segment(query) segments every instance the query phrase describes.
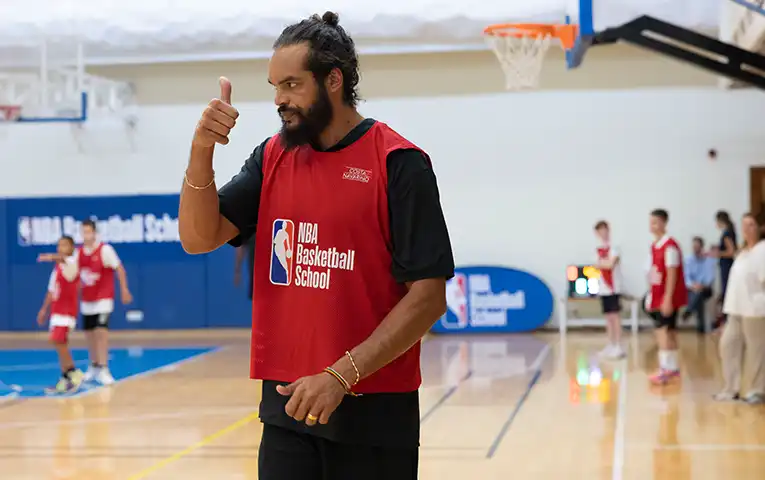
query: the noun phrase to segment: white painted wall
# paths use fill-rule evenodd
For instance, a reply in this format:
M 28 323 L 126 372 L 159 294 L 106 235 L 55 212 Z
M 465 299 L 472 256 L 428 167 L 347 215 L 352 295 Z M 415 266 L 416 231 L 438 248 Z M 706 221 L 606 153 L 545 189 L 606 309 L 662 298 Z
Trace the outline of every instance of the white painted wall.
M 362 79 L 360 89 L 362 96 L 367 99 L 466 94 L 499 93 L 504 90 L 504 76 L 493 51 L 486 51 L 398 55 L 367 55 L 360 58 Z M 680 62 L 628 44 L 614 44 L 589 49 L 583 64 L 578 69 L 566 70 L 563 49 L 552 47 L 545 58 L 540 88 L 544 90 L 588 90 L 644 88 L 714 86 L 718 80 L 716 76 L 691 64 Z M 272 101 L 273 89 L 267 82 L 267 60 L 243 61 L 88 67 L 88 72 L 97 75 L 132 82 L 140 105 L 183 105 L 207 100 L 216 87 L 219 75 L 228 76 L 235 88 L 235 100 L 241 102 Z
M 760 124 L 765 98 L 759 91 L 667 90 L 551 92 L 373 100 L 363 105 L 362 112 L 387 122 L 431 153 L 433 158 L 458 263 L 503 264 L 526 269 L 542 277 L 558 293 L 563 292 L 565 264 L 590 261 L 594 245 L 591 227 L 601 217 L 611 221 L 616 239 L 623 248 L 627 285 L 634 294 L 643 292 L 642 268 L 650 239 L 647 232 L 648 211 L 659 206 L 671 211 L 670 231 L 687 247 L 692 236 L 700 233 L 712 242 L 716 237 L 713 218 L 716 209 L 728 209 L 735 219 L 748 208 L 748 166 L 760 163 L 765 146 Z M 166 193 L 179 190 L 191 136 L 203 104 L 180 106 L 150 106 L 142 109 L 136 139 L 137 151 L 131 154 L 120 128 L 94 122 L 83 131 L 85 153 L 78 153 L 68 128 L 52 125 L 10 125 L 0 143 L 0 196 L 91 194 Z M 242 116 L 229 146 L 218 149 L 215 169 L 221 183 L 236 172 L 253 147 L 278 127 L 274 107 L 268 103 L 238 104 Z M 706 151 L 714 146 L 720 154 L 716 162 L 708 161 Z

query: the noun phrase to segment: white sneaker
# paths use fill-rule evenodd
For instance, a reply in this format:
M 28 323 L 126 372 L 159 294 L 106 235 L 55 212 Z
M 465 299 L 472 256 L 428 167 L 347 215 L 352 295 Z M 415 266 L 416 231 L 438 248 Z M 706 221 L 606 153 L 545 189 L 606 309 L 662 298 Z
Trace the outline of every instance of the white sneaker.
M 626 352 L 622 347 L 621 345 L 614 345 L 612 349 L 612 358 L 615 359 L 622 359 L 626 357 Z
M 96 381 L 102 385 L 112 385 L 115 381 L 108 368 L 105 367 L 100 369 L 96 377 Z
M 92 365 L 90 365 L 87 370 L 84 374 L 83 378 L 83 382 L 92 382 L 95 380 L 98 373 L 99 369 L 98 369 Z
M 609 344 L 601 350 L 598 354 L 599 357 L 606 358 L 610 358 L 613 354 L 614 346 Z
M 755 393 L 751 393 L 743 400 L 747 403 L 751 405 L 758 405 L 765 404 L 765 397 L 762 393 L 756 392 Z
M 625 357 L 626 353 L 620 345 L 609 345 L 601 351 L 599 355 L 603 358 L 608 359 L 620 359 Z
M 713 396 L 713 400 L 720 402 L 735 402 L 741 400 L 738 393 L 732 393 L 723 391 Z

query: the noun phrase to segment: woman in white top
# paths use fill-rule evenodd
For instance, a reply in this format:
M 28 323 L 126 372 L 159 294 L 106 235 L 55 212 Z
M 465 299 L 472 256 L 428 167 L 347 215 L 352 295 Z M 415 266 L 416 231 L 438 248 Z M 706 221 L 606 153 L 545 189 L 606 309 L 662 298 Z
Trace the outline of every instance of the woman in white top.
M 752 214 L 745 214 L 742 221 L 742 229 L 744 244 L 738 253 L 731 268 L 723 310 L 728 316 L 720 342 L 720 350 L 725 387 L 715 398 L 722 401 L 739 399 L 744 358 L 746 356 L 748 369 L 753 375 L 748 394 L 743 398 L 748 404 L 765 404 L 765 244 L 758 221 Z

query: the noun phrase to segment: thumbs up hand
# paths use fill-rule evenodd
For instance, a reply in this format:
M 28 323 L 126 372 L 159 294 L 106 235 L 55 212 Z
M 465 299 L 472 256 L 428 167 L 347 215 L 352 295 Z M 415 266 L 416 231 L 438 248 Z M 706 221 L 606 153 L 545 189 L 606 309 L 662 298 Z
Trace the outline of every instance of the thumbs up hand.
M 231 106 L 231 98 L 232 86 L 230 81 L 226 77 L 221 77 L 219 81 L 221 91 L 220 98 L 216 98 L 210 101 L 208 105 L 205 109 L 197 125 L 193 143 L 198 146 L 207 147 L 212 147 L 216 143 L 224 145 L 229 143 L 228 135 L 236 123 L 239 113 L 235 108 Z

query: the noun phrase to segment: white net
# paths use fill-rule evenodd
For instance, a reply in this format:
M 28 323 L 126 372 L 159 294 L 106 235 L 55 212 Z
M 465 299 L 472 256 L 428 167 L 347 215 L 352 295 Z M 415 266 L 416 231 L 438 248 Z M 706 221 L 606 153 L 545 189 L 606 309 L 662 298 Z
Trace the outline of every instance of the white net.
M 551 44 L 552 35 L 545 32 L 532 32 L 509 28 L 499 32 L 485 35 L 486 40 L 496 55 L 500 63 L 506 79 L 506 89 L 511 90 L 518 90 L 533 89 L 538 87 L 545 55 Z
M 0 105 L 0 122 L 13 122 L 18 120 L 21 115 L 21 106 L 12 106 Z

